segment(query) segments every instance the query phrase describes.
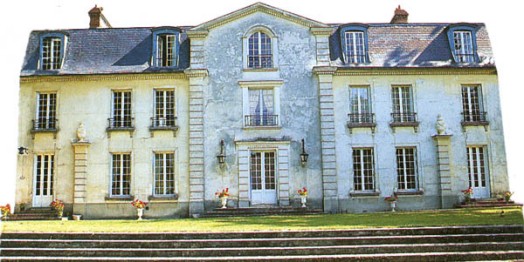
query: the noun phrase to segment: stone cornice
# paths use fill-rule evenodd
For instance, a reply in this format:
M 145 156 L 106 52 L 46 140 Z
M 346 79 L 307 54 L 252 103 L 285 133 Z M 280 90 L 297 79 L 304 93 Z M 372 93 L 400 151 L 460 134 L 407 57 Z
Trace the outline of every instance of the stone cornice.
M 208 76 L 208 70 L 206 69 L 187 69 L 183 71 L 189 78 L 194 77 L 204 77 Z
M 188 38 L 193 39 L 202 38 L 206 38 L 209 32 L 208 30 L 188 30 L 190 31 L 186 31 Z
M 284 80 L 248 80 L 244 81 L 238 81 L 238 84 L 242 87 L 256 87 L 273 86 L 271 87 L 278 86 L 282 86 L 284 82 L 282 81 Z
M 317 74 L 318 75 L 332 75 L 336 73 L 337 71 L 337 67 L 331 66 L 317 66 L 313 67 L 313 73 Z
M 312 27 L 310 30 L 313 35 L 323 35 L 328 36 L 332 34 L 333 30 L 333 28 L 319 27 Z
M 200 30 L 204 29 L 207 30 L 221 26 L 230 22 L 244 17 L 257 12 L 265 13 L 270 15 L 290 21 L 307 27 L 329 27 L 329 26 L 320 22 L 285 11 L 262 3 L 256 3 L 231 13 L 217 18 L 204 23 L 193 28 L 195 30 Z
M 96 81 L 123 81 L 146 80 L 153 80 L 176 79 L 187 79 L 187 75 L 182 72 L 177 72 L 173 73 L 144 73 L 122 74 L 103 74 L 81 75 L 58 75 L 48 76 L 50 75 L 42 76 L 20 76 L 20 83 L 28 83 L 51 82 L 70 82 L 77 81 L 81 82 Z
M 495 67 L 477 68 L 437 68 L 433 67 L 419 68 L 380 68 L 376 67 L 370 68 L 357 68 L 353 67 L 351 68 L 337 68 L 334 74 L 336 76 L 356 76 L 379 75 L 497 75 L 497 71 Z

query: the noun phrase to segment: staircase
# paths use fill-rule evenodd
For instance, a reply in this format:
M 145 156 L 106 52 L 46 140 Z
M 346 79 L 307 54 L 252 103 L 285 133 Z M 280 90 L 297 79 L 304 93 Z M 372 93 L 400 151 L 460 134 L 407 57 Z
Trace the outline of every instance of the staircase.
M 455 205 L 455 207 L 460 208 L 473 208 L 498 207 L 522 207 L 523 205 L 510 200 L 510 201 L 506 202 L 506 201 L 494 198 L 490 198 L 488 199 L 474 199 L 469 203 L 462 202 L 462 203 Z
M 485 226 L 434 228 L 372 229 L 318 231 L 250 232 L 226 233 L 138 233 L 134 234 L 76 233 L 6 233 L 1 236 L 0 261 L 182 261 L 251 261 L 255 260 L 274 261 L 346 261 L 350 260 L 369 261 L 446 261 L 517 260 L 524 259 L 524 230 L 521 224 L 511 226 Z
M 51 208 L 31 208 L 24 210 L 8 216 L 7 221 L 24 220 L 57 220 L 61 219 L 57 217 L 56 211 Z
M 315 209 L 295 207 L 277 207 L 269 206 L 267 207 L 258 207 L 236 208 L 224 208 L 226 209 L 218 208 L 214 209 L 205 213 L 202 217 L 228 217 L 251 216 L 274 215 L 303 215 L 318 214 L 322 214 L 322 209 Z

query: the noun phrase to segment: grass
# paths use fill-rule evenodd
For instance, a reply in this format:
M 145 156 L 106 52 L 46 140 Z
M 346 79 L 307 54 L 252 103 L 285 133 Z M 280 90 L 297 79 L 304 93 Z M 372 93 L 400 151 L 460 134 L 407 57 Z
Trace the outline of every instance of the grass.
M 72 221 L 10 221 L 2 223 L 2 232 L 116 232 L 120 233 L 127 232 L 230 232 L 255 231 L 317 230 L 350 229 L 379 227 L 384 228 L 434 226 L 498 225 L 524 224 L 522 208 L 480 208 L 476 209 L 460 209 L 410 212 L 393 212 L 375 213 L 292 216 L 233 217 L 225 218 L 173 219 L 148 219 L 140 221 L 132 220 L 94 220 Z M 504 215 L 499 215 L 503 209 Z

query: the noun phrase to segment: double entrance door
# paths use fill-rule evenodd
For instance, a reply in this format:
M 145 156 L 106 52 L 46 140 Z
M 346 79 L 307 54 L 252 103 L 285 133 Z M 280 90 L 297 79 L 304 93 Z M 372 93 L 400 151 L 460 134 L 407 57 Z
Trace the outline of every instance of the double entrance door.
M 33 207 L 48 207 L 53 200 L 54 188 L 54 155 L 50 154 L 43 154 L 41 155 L 36 155 L 35 158 L 34 172 L 33 189 Z
M 250 155 L 250 178 L 251 200 L 251 205 L 267 204 L 272 205 L 277 204 L 277 191 L 276 187 L 277 183 L 276 160 L 275 151 L 252 151 Z

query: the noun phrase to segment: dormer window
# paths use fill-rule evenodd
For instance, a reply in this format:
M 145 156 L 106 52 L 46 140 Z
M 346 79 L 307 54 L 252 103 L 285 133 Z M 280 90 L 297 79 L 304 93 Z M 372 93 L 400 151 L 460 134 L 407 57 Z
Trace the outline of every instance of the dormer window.
M 449 28 L 448 35 L 450 46 L 454 60 L 458 63 L 473 63 L 477 61 L 476 44 L 475 27 L 469 26 L 454 26 Z
M 341 29 L 341 40 L 343 52 L 344 60 L 346 64 L 360 64 L 369 62 L 368 55 L 368 50 L 367 29 L 365 26 L 355 25 L 346 26 Z
M 175 30 L 158 30 L 153 33 L 153 66 L 158 67 L 176 67 L 178 64 L 179 37 L 179 31 Z
M 65 42 L 65 36 L 62 34 L 45 34 L 40 39 L 40 70 L 56 70 L 61 69 L 63 61 Z

